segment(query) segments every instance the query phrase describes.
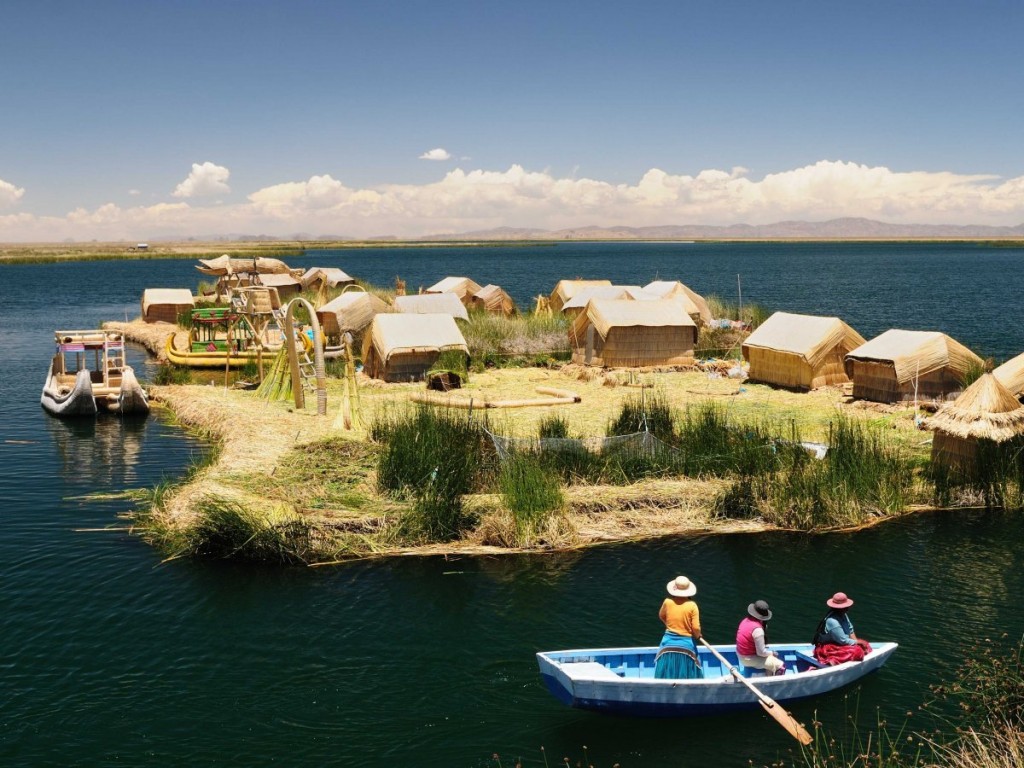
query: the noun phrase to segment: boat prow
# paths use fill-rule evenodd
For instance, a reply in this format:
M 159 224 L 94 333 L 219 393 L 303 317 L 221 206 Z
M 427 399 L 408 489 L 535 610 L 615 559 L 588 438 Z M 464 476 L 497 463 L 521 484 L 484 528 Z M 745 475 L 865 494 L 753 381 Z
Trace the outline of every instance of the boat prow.
M 150 409 L 147 395 L 140 384 L 131 367 L 125 366 L 122 370 L 122 375 L 116 410 L 123 415 L 134 415 L 147 414 Z
M 52 370 L 48 375 L 41 394 L 41 404 L 43 408 L 53 415 L 62 417 L 83 416 L 94 416 L 97 412 L 97 407 L 94 396 L 90 374 L 89 370 L 81 370 L 77 373 L 71 386 L 63 385 L 58 382 L 57 377 Z
M 698 657 L 704 672 L 703 679 L 655 679 L 654 674 L 656 647 L 635 648 L 587 649 L 537 653 L 540 672 L 549 691 L 565 704 L 577 708 L 622 715 L 653 717 L 681 717 L 713 714 L 759 707 L 759 702 L 753 692 L 733 678 L 728 669 L 705 648 L 698 649 Z M 779 703 L 815 697 L 845 686 L 880 668 L 897 649 L 896 642 L 873 643 L 873 651 L 860 662 L 848 662 L 835 666 L 822 666 L 813 658 L 813 646 L 809 644 L 771 645 L 786 664 L 784 674 L 769 677 L 757 672 L 744 675 L 765 694 Z M 714 646 L 730 663 L 739 667 L 735 646 Z

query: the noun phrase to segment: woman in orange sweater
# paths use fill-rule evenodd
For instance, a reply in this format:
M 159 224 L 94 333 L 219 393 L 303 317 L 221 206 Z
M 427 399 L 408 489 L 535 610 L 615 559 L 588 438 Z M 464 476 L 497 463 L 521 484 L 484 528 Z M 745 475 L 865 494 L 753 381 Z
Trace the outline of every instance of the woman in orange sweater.
M 701 632 L 698 605 L 691 599 L 696 593 L 696 587 L 686 576 L 679 576 L 667 584 L 667 590 L 670 596 L 663 601 L 659 615 L 666 628 L 656 658 L 655 677 L 663 679 L 690 679 L 703 677 L 703 671 L 698 659 L 696 644 L 700 642 Z

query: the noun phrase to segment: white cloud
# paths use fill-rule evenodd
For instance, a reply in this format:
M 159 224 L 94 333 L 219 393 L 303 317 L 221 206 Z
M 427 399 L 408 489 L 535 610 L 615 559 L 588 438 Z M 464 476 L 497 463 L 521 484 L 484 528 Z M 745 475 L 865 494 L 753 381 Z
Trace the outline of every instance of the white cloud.
M 446 150 L 442 148 L 435 148 L 425 152 L 419 156 L 419 159 L 438 161 L 450 160 L 451 154 Z
M 8 182 L 0 178 L 0 208 L 10 207 L 16 204 L 24 194 L 24 188 L 19 188 Z
M 359 237 L 386 233 L 410 237 L 440 231 L 457 232 L 501 226 L 517 226 L 556 229 L 589 225 L 762 224 L 789 219 L 820 221 L 840 217 L 866 217 L 894 223 L 1017 225 L 1024 221 L 1024 176 L 1006 180 L 985 174 L 963 175 L 946 172 L 896 171 L 883 167 L 828 160 L 754 179 L 746 168 L 704 169 L 693 175 L 671 173 L 653 167 L 632 184 L 618 184 L 591 178 L 560 177 L 514 165 L 503 171 L 454 168 L 432 183 L 382 185 L 371 188 L 353 188 L 327 174 L 268 186 L 250 193 L 244 203 L 195 207 L 186 202 L 122 208 L 111 203 L 91 210 L 78 209 L 62 217 L 39 217 L 28 214 L 0 216 L 0 240 L 109 239 L 248 232 L 284 235 L 297 231 L 342 232 Z M 22 191 L 0 182 L 0 203 L 19 199 Z
M 137 196 L 141 195 L 141 190 L 132 188 L 134 189 L 128 189 L 128 194 L 131 196 Z
M 193 163 L 191 172 L 185 180 L 178 184 L 172 194 L 176 197 L 183 198 L 210 196 L 230 192 L 227 182 L 230 175 L 229 169 L 208 161 L 201 164 Z

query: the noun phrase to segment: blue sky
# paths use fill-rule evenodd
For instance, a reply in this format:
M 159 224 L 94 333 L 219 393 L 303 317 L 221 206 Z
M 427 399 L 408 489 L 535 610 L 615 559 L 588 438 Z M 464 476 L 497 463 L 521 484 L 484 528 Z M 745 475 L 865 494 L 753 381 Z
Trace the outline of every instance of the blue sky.
M 724 221 L 737 194 L 734 220 L 798 214 L 830 216 L 858 173 L 845 165 L 816 170 L 814 185 L 841 169 L 846 190 L 804 201 L 804 208 L 766 205 L 760 180 L 829 162 L 890 171 L 899 190 L 912 177 L 923 191 L 957 177 L 949 223 L 1024 223 L 1024 208 L 1012 184 L 975 212 L 968 200 L 1024 175 L 1021 128 L 1024 123 L 1024 4 L 1007 2 L 807 2 L 625 3 L 525 2 L 56 2 L 15 0 L 5 4 L 0 38 L 0 239 L 23 239 L 79 208 L 92 213 L 102 207 L 126 229 L 156 222 L 138 208 L 174 204 L 175 227 L 213 222 L 210 208 L 224 205 L 233 224 L 339 224 L 328 231 L 390 225 L 411 232 L 479 224 L 638 223 L 686 223 L 699 215 Z M 673 204 L 634 212 L 628 190 L 612 202 L 610 190 L 635 187 L 652 168 L 681 179 L 741 167 L 744 182 L 714 208 L 686 208 L 687 200 L 704 193 L 683 182 Z M 503 175 L 516 165 L 526 172 L 530 197 L 553 195 L 549 209 L 504 198 L 486 209 L 436 188 L 453 169 Z M 333 196 L 296 205 L 296 188 L 270 218 L 251 207 L 254 192 L 325 177 L 335 183 Z M 227 170 L 205 194 L 173 195 L 197 163 Z M 898 196 L 850 214 L 893 212 L 920 221 L 936 200 L 902 211 Z M 602 199 L 557 193 L 559 179 L 600 181 Z M 438 162 L 419 158 L 435 147 L 451 156 Z M 368 208 L 359 191 L 383 195 Z M 486 177 L 489 187 L 523 181 Z M 399 211 L 414 196 L 419 207 Z M 629 221 L 594 220 L 619 214 Z

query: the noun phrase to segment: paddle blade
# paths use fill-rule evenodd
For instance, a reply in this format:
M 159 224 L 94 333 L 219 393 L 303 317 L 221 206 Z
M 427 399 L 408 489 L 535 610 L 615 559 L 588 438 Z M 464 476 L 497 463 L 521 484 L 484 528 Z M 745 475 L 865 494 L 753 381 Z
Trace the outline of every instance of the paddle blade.
M 763 701 L 759 701 L 764 710 L 784 728 L 797 740 L 805 746 L 811 744 L 813 738 L 805 728 L 791 714 L 776 703 L 774 706 L 769 705 Z

